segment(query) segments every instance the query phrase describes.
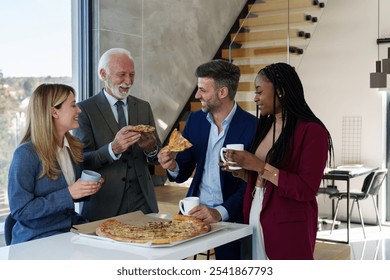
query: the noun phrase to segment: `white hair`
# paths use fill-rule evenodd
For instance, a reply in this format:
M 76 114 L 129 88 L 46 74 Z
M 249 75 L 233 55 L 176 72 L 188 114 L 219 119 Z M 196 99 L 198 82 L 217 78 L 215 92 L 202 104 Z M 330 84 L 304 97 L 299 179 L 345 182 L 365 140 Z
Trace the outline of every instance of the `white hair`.
M 105 71 L 108 72 L 108 65 L 110 62 L 111 56 L 116 55 L 126 55 L 132 60 L 134 60 L 130 52 L 130 51 L 127 50 L 122 48 L 112 48 L 103 53 L 103 54 L 100 59 L 98 64 L 98 68 L 99 78 L 103 81 L 104 81 L 102 77 L 101 76 L 101 69 L 107 70 Z

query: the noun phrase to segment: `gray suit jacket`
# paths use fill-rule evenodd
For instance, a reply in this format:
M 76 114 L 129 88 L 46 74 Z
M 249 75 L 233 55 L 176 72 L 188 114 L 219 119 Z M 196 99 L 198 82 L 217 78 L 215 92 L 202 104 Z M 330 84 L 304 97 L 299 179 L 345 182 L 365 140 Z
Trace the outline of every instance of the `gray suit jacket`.
M 82 204 L 82 215 L 86 218 L 92 221 L 107 218 L 117 215 L 120 206 L 127 181 L 126 175 L 128 170 L 128 161 L 132 161 L 132 165 L 135 169 L 138 182 L 142 190 L 143 195 L 151 210 L 156 213 L 158 212 L 157 202 L 154 190 L 154 185 L 150 174 L 148 161 L 157 161 L 157 158 L 152 159 L 148 159 L 145 155 L 143 151 L 138 145 L 134 145 L 124 152 L 119 160 L 113 160 L 109 153 L 108 148 L 110 142 L 112 142 L 116 134 L 119 130 L 119 126 L 115 119 L 109 104 L 102 90 L 99 94 L 77 104 L 82 111 L 79 116 L 79 127 L 72 132 L 84 143 L 84 167 L 100 172 L 105 181 L 101 189 L 86 202 Z M 128 96 L 128 108 L 129 124 L 133 125 L 144 124 L 155 126 L 153 114 L 149 103 L 133 96 Z M 161 148 L 161 143 L 156 132 L 157 145 Z

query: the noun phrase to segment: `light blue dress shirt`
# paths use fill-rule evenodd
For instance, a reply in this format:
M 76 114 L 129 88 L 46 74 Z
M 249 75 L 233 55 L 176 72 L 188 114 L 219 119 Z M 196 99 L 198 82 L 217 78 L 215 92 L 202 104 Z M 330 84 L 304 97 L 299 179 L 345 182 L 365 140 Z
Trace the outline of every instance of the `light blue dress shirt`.
M 114 97 L 109 94 L 104 90 L 104 93 L 110 105 L 110 107 L 112 111 L 117 122 L 118 122 L 118 116 L 117 109 L 116 105 L 115 105 L 118 100 Z M 123 108 L 124 106 L 124 112 L 126 119 L 126 123 L 128 123 L 128 117 L 127 102 L 127 98 L 122 99 L 120 100 L 124 103 Z M 112 150 L 112 141 L 109 145 L 108 149 L 112 159 L 117 160 L 121 157 L 121 154 L 117 156 L 116 156 Z
M 216 209 L 220 214 L 223 221 L 229 220 L 229 216 L 227 210 L 222 206 L 223 200 L 222 189 L 220 177 L 220 167 L 218 164 L 220 161 L 220 151 L 223 146 L 231 121 L 237 109 L 237 104 L 235 103 L 234 107 L 222 123 L 222 129 L 221 133 L 218 132 L 218 128 L 214 121 L 212 114 L 208 113 L 207 115 L 207 119 L 211 124 L 205 163 L 202 179 L 199 188 L 199 192 L 200 204 Z M 169 174 L 174 178 L 177 177 L 180 169 L 177 163 L 175 171 L 168 170 Z

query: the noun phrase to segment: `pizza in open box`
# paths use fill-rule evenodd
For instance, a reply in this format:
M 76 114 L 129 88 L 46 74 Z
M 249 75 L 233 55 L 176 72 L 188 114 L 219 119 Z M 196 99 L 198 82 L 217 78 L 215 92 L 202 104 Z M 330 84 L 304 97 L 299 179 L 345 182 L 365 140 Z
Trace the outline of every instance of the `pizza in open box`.
M 96 234 L 99 236 L 107 237 L 117 241 L 137 243 L 146 243 L 150 242 L 153 244 L 167 244 L 188 239 L 209 232 L 211 228 L 209 224 L 191 216 L 175 215 L 171 221 L 162 221 L 150 222 L 141 226 L 136 226 L 123 223 L 115 219 L 109 219 L 96 228 Z

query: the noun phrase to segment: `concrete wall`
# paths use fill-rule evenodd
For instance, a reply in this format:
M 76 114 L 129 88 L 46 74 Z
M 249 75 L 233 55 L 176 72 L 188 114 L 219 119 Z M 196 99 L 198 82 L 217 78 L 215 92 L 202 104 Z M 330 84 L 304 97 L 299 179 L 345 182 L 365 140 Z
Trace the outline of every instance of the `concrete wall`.
M 215 0 L 211 1 L 203 0 L 115 0 L 102 0 L 94 2 L 94 55 L 96 63 L 103 52 L 112 47 L 124 47 L 131 51 L 136 63 L 136 79 L 132 94 L 150 101 L 157 123 L 158 132 L 162 140 L 164 140 L 196 85 L 196 80 L 193 73 L 197 65 L 212 59 L 246 2 L 245 0 Z M 103 86 L 95 76 L 94 87 L 96 92 Z

